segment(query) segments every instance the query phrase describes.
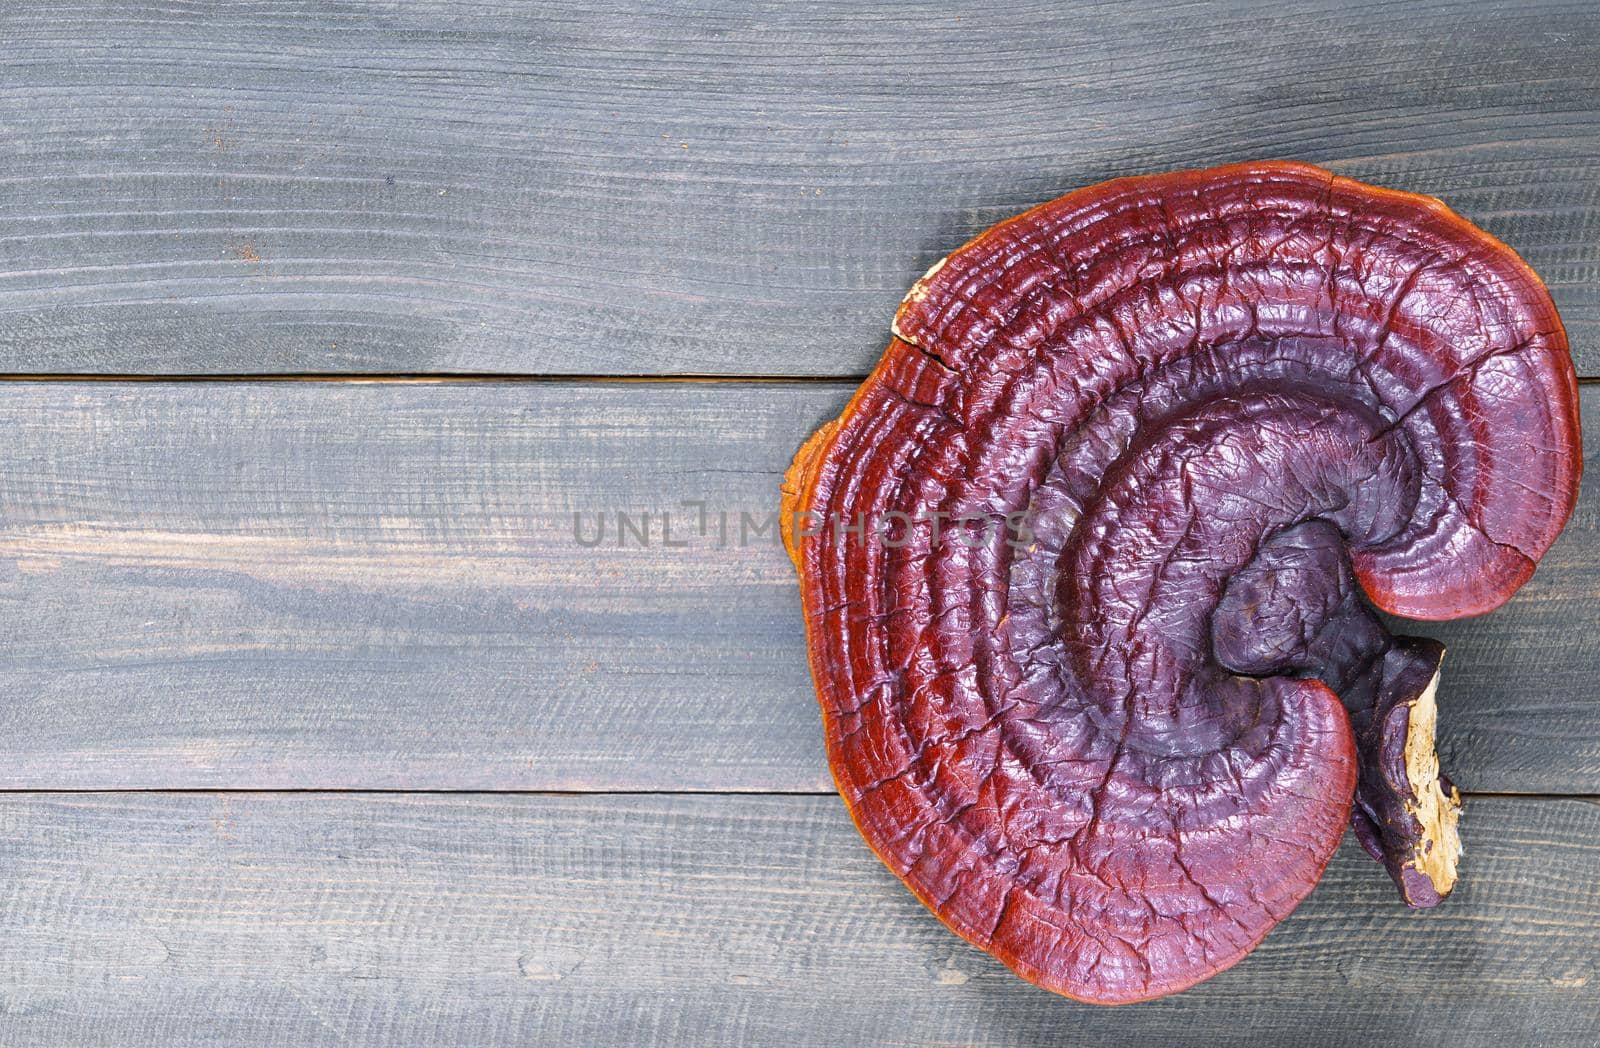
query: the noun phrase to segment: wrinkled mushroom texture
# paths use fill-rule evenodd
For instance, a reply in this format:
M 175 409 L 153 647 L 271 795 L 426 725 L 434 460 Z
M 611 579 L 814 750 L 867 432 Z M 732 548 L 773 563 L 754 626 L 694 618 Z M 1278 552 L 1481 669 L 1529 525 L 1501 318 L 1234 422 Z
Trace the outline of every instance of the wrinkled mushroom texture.
M 1575 377 L 1562 327 L 1545 288 L 1512 251 L 1430 198 L 1375 188 L 1303 164 L 1259 163 L 1114 181 L 1079 191 L 994 227 L 934 266 L 903 301 L 886 355 L 843 413 L 802 447 L 785 483 L 786 535 L 800 574 L 812 663 L 835 781 L 862 834 L 889 867 L 951 928 L 1041 986 L 1082 1000 L 1120 1004 L 1181 990 L 1236 963 L 1312 889 L 1350 821 L 1414 906 L 1435 903 L 1455 878 L 1454 788 L 1436 773 L 1430 716 L 1441 647 L 1389 634 L 1371 608 L 1417 619 L 1448 619 L 1493 610 L 1524 584 L 1570 514 L 1580 466 Z

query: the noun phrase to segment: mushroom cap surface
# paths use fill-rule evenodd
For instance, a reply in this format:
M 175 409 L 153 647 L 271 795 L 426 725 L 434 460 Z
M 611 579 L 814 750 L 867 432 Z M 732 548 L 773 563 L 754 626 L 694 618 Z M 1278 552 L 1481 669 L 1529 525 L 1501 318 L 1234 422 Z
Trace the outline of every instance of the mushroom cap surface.
M 1526 581 L 1572 511 L 1581 463 L 1575 376 L 1561 323 L 1544 285 L 1510 249 L 1430 198 L 1372 187 L 1303 163 L 1265 162 L 1116 180 L 1080 190 L 993 227 L 940 262 L 905 297 L 885 355 L 842 414 L 802 447 L 784 483 L 785 538 L 799 571 L 811 660 L 835 782 L 863 836 L 888 866 L 948 926 L 1040 986 L 1081 1000 L 1122 1004 L 1180 991 L 1238 962 L 1312 890 L 1351 819 L 1359 746 L 1344 704 L 1366 694 L 1363 672 L 1396 644 L 1367 606 L 1414 619 L 1448 619 L 1495 609 Z

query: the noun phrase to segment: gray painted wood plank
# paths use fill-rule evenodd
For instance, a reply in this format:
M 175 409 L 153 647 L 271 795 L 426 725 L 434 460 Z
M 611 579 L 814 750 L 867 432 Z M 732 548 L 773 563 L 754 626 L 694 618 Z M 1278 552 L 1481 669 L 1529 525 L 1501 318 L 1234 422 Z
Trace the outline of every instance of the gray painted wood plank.
M 0 387 L 0 625 L 0 788 L 303 788 L 827 790 L 794 577 L 771 532 L 738 537 L 741 513 L 764 523 L 774 513 L 779 475 L 802 438 L 843 406 L 848 386 L 810 384 L 12 383 Z M 1572 525 L 1523 593 L 1493 616 L 1418 629 L 1447 641 L 1441 741 L 1448 769 L 1468 791 L 1600 792 L 1600 647 L 1600 502 L 1589 484 Z M 652 514 L 649 546 L 618 540 L 617 513 Z M 1587 432 L 1600 436 L 1600 391 L 1585 388 Z M 605 543 L 586 549 L 573 532 L 577 512 L 588 542 L 605 513 Z M 706 502 L 710 526 L 702 537 L 686 500 Z M 664 546 L 662 512 L 674 513 L 674 547 Z
M 1600 368 L 1600 14 L 1588 0 L 1353 5 L 1345 0 L 960 3 L 699 1 L 666 5 L 378 2 L 251 4 L 133 0 L 116 4 L 4 4 L 0 18 L 0 371 L 153 373 L 394 372 L 861 374 L 882 350 L 894 305 L 928 264 L 992 222 L 1075 187 L 1118 175 L 1260 157 L 1298 157 L 1381 183 L 1437 194 L 1523 251 L 1554 289 L 1587 374 Z
M 1407 912 L 1380 868 L 1347 842 L 1313 896 L 1242 963 L 1188 994 L 1113 1010 L 1077 1004 L 1030 987 L 944 929 L 870 854 L 834 797 L 499 797 L 150 794 L 1 797 L 0 1038 L 7 1046 L 200 1045 L 874 1045 L 1258 1045 L 1285 1048 L 1528 1046 L 1586 1048 L 1600 1035 L 1600 805 L 1577 800 L 1481 799 L 1468 804 L 1462 885 L 1437 911 Z

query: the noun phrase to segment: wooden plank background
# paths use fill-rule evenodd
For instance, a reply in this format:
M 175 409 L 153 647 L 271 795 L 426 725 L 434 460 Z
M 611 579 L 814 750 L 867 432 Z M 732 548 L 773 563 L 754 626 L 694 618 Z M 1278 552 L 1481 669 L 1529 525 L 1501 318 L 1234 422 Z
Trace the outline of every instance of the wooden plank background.
M 1070 2 L 695 0 L 677 3 L 366 2 L 116 2 L 3 5 L 0 145 L 0 372 L 440 372 L 860 375 L 883 349 L 894 303 L 931 262 L 991 223 L 1075 187 L 1127 173 L 1265 157 L 1308 159 L 1360 178 L 1437 194 L 1523 251 L 1552 287 L 1587 370 L 1600 370 L 1599 263 L 1600 16 L 1590 0 L 1397 4 L 1341 0 Z
M 1286 156 L 1443 199 L 1520 250 L 1552 287 L 1584 375 L 1600 374 L 1600 14 L 1590 2 L 1347 3 L 1342 0 L 598 3 L 94 0 L 0 5 L 0 808 L 0 1045 L 625 1044 L 974 1045 L 1573 1046 L 1600 1044 L 1600 504 L 1587 486 L 1570 529 L 1514 602 L 1484 619 L 1417 628 L 1450 644 L 1441 714 L 1443 760 L 1469 792 L 1463 886 L 1437 912 L 1406 912 L 1381 871 L 1347 843 L 1314 896 L 1237 968 L 1179 997 L 1109 1011 L 1036 991 L 942 929 L 871 856 L 828 787 L 792 575 L 770 533 L 738 537 L 741 513 L 766 523 L 780 472 L 804 435 L 836 413 L 883 346 L 894 305 L 925 266 L 992 222 L 1074 187 L 1123 173 Z M 651 514 L 650 543 L 617 543 L 617 514 Z M 1600 446 L 1600 386 L 1584 388 L 1589 454 Z
M 13 441 L 0 470 L 0 691 L 11 696 L 0 738 L 0 785 L 28 788 L 349 788 L 819 791 L 828 787 L 794 574 L 771 528 L 775 518 L 779 476 L 800 440 L 841 408 L 850 388 L 835 384 L 123 383 L 27 382 L 0 388 L 0 427 Z M 1600 497 L 1590 485 L 1570 526 L 1523 592 L 1496 614 L 1465 622 L 1408 626 L 1447 643 L 1441 742 L 1447 767 L 1466 790 L 1600 794 L 1600 645 Z M 1584 387 L 1590 450 L 1600 446 L 1600 387 Z M 619 528 L 619 513 L 641 528 L 650 514 L 648 544 Z
M 1184 995 L 1113 1009 L 1077 1004 L 1034 989 L 939 926 L 861 844 L 835 797 L 537 797 L 121 794 L 20 798 L 0 813 L 17 843 L 0 858 L 8 919 L 3 963 L 7 1045 L 49 1040 L 78 1045 L 612 1044 L 779 1045 L 1223 1045 L 1593 1045 L 1597 925 L 1600 921 L 1600 805 L 1584 800 L 1481 799 L 1466 824 L 1467 878 L 1446 906 L 1423 914 L 1400 907 L 1385 873 L 1348 840 L 1315 893 L 1242 964 Z

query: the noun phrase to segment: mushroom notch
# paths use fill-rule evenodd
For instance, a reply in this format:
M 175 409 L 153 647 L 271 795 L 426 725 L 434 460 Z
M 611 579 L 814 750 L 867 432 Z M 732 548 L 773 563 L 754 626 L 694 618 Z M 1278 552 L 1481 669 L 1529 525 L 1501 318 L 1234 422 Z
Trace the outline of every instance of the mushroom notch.
M 1376 611 L 1423 621 L 1458 618 L 1495 609 L 1527 580 L 1573 510 L 1581 464 L 1576 382 L 1563 328 L 1546 289 L 1516 253 L 1431 198 L 1372 187 L 1303 163 L 1266 162 L 1116 180 L 1078 191 L 995 226 L 941 261 L 904 298 L 886 354 L 843 412 L 802 447 L 783 484 L 785 538 L 800 578 L 811 662 L 834 780 L 864 839 L 947 926 L 1042 987 L 1087 1002 L 1122 1004 L 1180 991 L 1237 963 L 1312 890 L 1349 824 L 1413 906 L 1436 905 L 1456 881 L 1458 792 L 1440 772 L 1433 739 L 1441 646 L 1390 634 Z

